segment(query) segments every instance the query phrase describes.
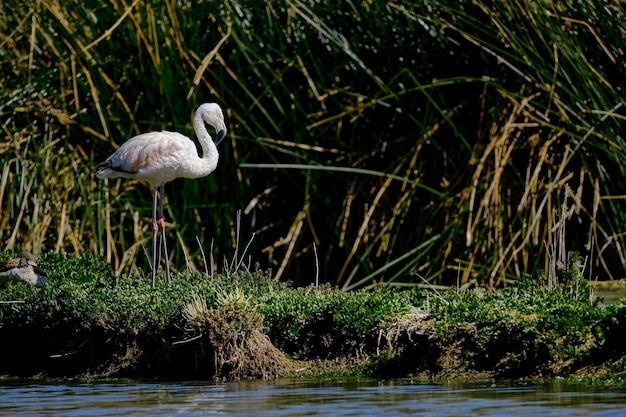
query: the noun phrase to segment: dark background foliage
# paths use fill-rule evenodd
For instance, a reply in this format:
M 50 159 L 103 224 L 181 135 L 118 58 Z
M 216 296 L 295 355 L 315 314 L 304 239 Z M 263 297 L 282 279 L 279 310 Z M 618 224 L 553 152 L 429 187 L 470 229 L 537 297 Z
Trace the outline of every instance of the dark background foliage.
M 201 102 L 216 101 L 225 109 L 229 132 L 217 171 L 204 180 L 179 180 L 166 186 L 173 263 L 179 268 L 204 268 L 210 251 L 219 265 L 253 236 L 248 255 L 279 278 L 306 284 L 318 279 L 351 288 L 381 281 L 391 284 L 431 283 L 502 283 L 526 273 L 546 269 L 546 250 L 552 243 L 551 229 L 569 186 L 568 245 L 588 257 L 588 275 L 620 279 L 624 274 L 623 238 L 624 116 L 624 12 L 620 3 L 488 1 L 357 2 L 271 1 L 180 2 L 168 1 L 30 1 L 25 4 L 9 0 L 0 7 L 1 118 L 5 137 L 0 152 L 4 165 L 0 187 L 0 243 L 7 248 L 103 255 L 118 272 L 148 268 L 142 245 L 149 244 L 150 191 L 147 185 L 130 180 L 95 181 L 93 168 L 129 137 L 149 130 L 172 129 L 193 136 L 190 122 L 195 109 Z M 239 231 L 236 211 L 242 211 Z

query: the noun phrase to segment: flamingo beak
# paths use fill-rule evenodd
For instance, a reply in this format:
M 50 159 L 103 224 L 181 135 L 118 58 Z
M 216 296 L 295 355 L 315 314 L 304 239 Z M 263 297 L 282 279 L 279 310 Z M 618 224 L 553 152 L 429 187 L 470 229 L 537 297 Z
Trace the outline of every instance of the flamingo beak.
M 225 128 L 219 130 L 216 135 L 216 139 L 215 142 L 216 146 L 220 144 L 223 139 L 225 138 L 226 134 L 226 130 Z

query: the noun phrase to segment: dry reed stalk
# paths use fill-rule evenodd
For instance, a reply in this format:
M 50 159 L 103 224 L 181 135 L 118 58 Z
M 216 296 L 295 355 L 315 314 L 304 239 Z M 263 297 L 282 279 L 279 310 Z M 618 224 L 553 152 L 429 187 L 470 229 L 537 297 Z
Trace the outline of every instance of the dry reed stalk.
M 513 107 L 500 133 L 492 127 L 490 140 L 485 149 L 480 151 L 481 157 L 477 162 L 472 179 L 468 197 L 469 215 L 466 226 L 466 245 L 473 247 L 468 261 L 471 266 L 475 259 L 481 259 L 485 250 L 494 253 L 490 276 L 490 285 L 498 285 L 503 276 L 503 272 L 512 268 L 519 273 L 525 270 L 530 255 L 527 244 L 531 236 L 535 241 L 539 238 L 544 212 L 551 218 L 551 190 L 557 191 L 565 187 L 572 174 L 563 175 L 570 153 L 567 145 L 560 161 L 555 161 L 546 157 L 551 147 L 560 137 L 563 132 L 558 132 L 542 145 L 534 159 L 536 163 L 533 170 L 532 165 L 528 165 L 523 194 L 514 213 L 528 216 L 525 221 L 529 226 L 523 230 L 515 230 L 503 223 L 503 213 L 508 212 L 507 218 L 512 218 L 513 212 L 512 204 L 503 204 L 510 201 L 510 190 L 503 182 L 504 171 L 511 159 L 513 151 L 517 148 L 522 132 L 530 128 L 538 128 L 538 123 L 528 123 L 529 114 L 527 110 L 530 100 L 535 96 L 530 96 L 519 102 L 513 101 Z M 550 172 L 555 165 L 557 172 L 548 173 L 549 178 L 557 178 L 547 186 L 548 191 L 543 200 L 537 205 L 536 193 L 544 187 L 540 183 L 544 167 Z M 472 245 L 476 233 L 486 229 L 490 231 L 481 245 Z M 462 281 L 469 280 L 469 274 L 462 274 Z M 488 184 L 482 193 L 478 186 Z M 491 178 L 487 184 L 481 178 Z M 535 152 L 535 147 L 531 145 L 531 154 Z
M 27 183 L 24 191 L 21 196 L 21 201 L 18 214 L 15 220 L 13 230 L 8 240 L 5 250 L 12 249 L 16 248 L 17 241 L 17 237 L 23 218 L 25 214 L 29 195 L 35 180 L 32 176 Z
M 295 217 L 289 230 L 286 236 L 272 245 L 262 249 L 262 253 L 266 253 L 272 251 L 281 246 L 287 245 L 286 252 L 274 277 L 274 280 L 279 280 L 291 259 L 296 242 L 302 231 L 302 228 L 307 214 L 305 209 L 301 209 Z
M 203 75 L 207 68 L 218 53 L 219 50 L 229 37 L 230 37 L 232 29 L 232 21 L 229 20 L 226 22 L 227 26 L 227 31 L 217 43 L 215 47 L 207 54 L 198 68 L 194 76 L 192 84 L 193 84 L 187 96 L 188 100 L 193 94 L 196 88 L 199 85 L 200 81 L 203 77 Z
M 121 274 L 125 271 L 136 269 L 136 260 L 139 249 L 141 247 L 149 241 L 150 237 L 146 237 L 147 226 L 140 220 L 139 212 L 135 210 L 131 213 L 133 236 L 133 242 L 122 254 L 120 259 L 118 254 L 116 245 L 112 245 L 111 249 L 114 255 L 113 265 L 117 275 Z M 125 214 L 123 212 L 118 226 L 122 227 L 124 223 Z
M 11 163 L 9 162 L 4 165 L 2 173 L 2 177 L 0 181 L 0 219 L 7 218 L 9 216 L 4 216 L 3 207 L 5 207 L 4 200 L 4 196 L 6 188 L 10 173 L 9 172 Z M 6 206 L 8 207 L 8 203 Z
M 88 50 L 99 43 L 103 40 L 109 38 L 115 30 L 126 18 L 129 15 L 140 0 L 134 0 L 132 4 L 128 6 L 122 15 L 117 20 L 114 25 L 105 30 L 103 34 L 101 35 L 95 40 L 82 49 L 82 52 L 86 54 Z
M 374 212 L 378 208 L 378 204 L 390 185 L 392 180 L 391 178 L 387 178 L 378 190 L 361 223 L 361 225 L 354 240 L 353 245 L 336 279 L 337 282 L 341 282 L 346 271 L 350 264 L 350 262 L 357 252 L 360 244 L 364 237 L 365 233 L 367 230 Z
M 176 236 L 178 243 L 178 245 L 182 250 L 187 269 L 190 272 L 194 272 L 198 270 L 193 260 L 190 256 L 191 252 L 189 248 L 185 242 L 181 233 L 180 233 L 179 229 L 175 229 Z
M 559 284 L 557 270 L 569 268 L 568 261 L 568 254 L 566 244 L 566 237 L 565 230 L 566 222 L 569 218 L 571 214 L 568 210 L 568 200 L 571 194 L 571 189 L 566 185 L 564 189 L 564 195 L 559 214 L 555 209 L 553 224 L 551 232 L 552 238 L 552 243 L 547 245 L 548 261 L 549 265 L 547 277 L 548 289 L 555 290 Z
M 339 248 L 343 248 L 345 243 L 346 233 L 348 228 L 348 224 L 350 217 L 350 213 L 352 208 L 352 204 L 356 197 L 355 193 L 356 179 L 349 182 L 349 187 L 343 201 L 343 209 L 341 214 L 338 218 L 336 224 L 338 228 L 340 225 L 340 234 L 338 244 Z

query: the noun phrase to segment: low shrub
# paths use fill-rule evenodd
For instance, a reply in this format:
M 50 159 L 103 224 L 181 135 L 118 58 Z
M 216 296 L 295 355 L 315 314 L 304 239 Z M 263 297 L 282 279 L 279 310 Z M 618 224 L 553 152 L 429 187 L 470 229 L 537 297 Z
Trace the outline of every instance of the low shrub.
M 607 309 L 600 307 L 596 301 L 591 301 L 588 296 L 574 299 L 569 292 L 549 290 L 535 286 L 534 290 L 512 287 L 490 292 L 478 289 L 464 292 L 451 291 L 442 293 L 437 297 L 413 297 L 415 304 L 428 310 L 436 319 L 434 323 L 439 344 L 443 350 L 456 349 L 460 352 L 455 365 L 474 371 L 485 371 L 500 376 L 513 377 L 533 375 L 551 376 L 564 374 L 592 361 L 605 349 L 608 334 L 615 334 L 617 325 L 611 317 L 624 312 L 617 307 Z
M 376 345 L 374 330 L 383 320 L 389 316 L 408 312 L 409 306 L 406 294 L 398 291 L 383 290 L 343 292 L 327 285 L 319 288 L 310 287 L 287 290 L 265 294 L 258 309 L 264 314 L 268 334 L 274 343 L 285 352 L 298 358 L 309 358 L 314 357 L 325 358 L 348 354 L 358 354 L 375 351 Z

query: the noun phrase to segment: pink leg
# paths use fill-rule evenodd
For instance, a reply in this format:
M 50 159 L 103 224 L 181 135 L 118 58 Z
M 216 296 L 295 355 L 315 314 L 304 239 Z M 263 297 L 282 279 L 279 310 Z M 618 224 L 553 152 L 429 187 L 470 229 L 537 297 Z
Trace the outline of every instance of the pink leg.
M 165 270 L 168 283 L 171 283 L 169 260 L 166 240 L 165 231 L 165 223 L 163 211 L 164 191 L 164 185 L 160 185 L 159 188 L 160 193 L 159 216 L 157 220 L 159 226 L 162 232 L 161 233 L 162 245 L 163 255 L 165 259 Z
M 159 263 L 157 257 L 157 237 L 158 227 L 156 215 L 157 215 L 157 188 L 155 185 L 154 189 L 153 200 L 153 214 L 152 218 L 153 240 L 152 263 L 152 286 L 155 286 L 156 273 Z

